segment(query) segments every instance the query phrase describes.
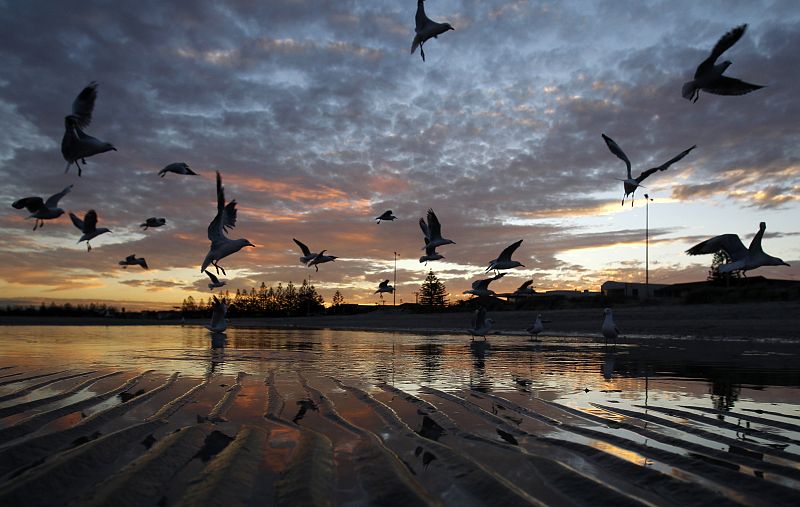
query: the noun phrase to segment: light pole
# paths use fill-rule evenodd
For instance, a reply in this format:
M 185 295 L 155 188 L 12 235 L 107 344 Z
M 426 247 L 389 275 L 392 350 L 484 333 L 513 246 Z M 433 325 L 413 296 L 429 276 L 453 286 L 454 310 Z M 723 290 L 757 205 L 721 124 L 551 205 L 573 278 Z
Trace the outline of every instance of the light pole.
M 393 306 L 396 306 L 396 301 L 397 281 L 396 283 L 397 277 L 397 253 L 395 250 L 394 255 L 394 284 L 392 293 L 393 295 Z
M 647 194 L 643 194 L 646 200 L 646 283 L 645 292 L 646 298 L 650 298 L 649 287 L 649 202 L 654 200 Z

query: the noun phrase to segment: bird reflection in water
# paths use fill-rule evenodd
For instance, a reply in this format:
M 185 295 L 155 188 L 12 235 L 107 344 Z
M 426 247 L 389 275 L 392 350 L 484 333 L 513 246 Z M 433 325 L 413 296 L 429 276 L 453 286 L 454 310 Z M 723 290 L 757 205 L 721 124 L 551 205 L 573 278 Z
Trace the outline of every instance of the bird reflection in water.
M 486 365 L 486 359 L 491 345 L 485 341 L 470 341 L 470 348 L 473 358 L 473 370 L 470 374 L 470 388 L 477 391 L 486 392 L 490 391 L 491 382 L 487 377 L 485 369 Z
M 227 340 L 227 335 L 222 332 L 213 332 L 211 335 L 211 348 L 210 363 L 208 373 L 210 375 L 217 373 L 224 363 L 224 350 Z

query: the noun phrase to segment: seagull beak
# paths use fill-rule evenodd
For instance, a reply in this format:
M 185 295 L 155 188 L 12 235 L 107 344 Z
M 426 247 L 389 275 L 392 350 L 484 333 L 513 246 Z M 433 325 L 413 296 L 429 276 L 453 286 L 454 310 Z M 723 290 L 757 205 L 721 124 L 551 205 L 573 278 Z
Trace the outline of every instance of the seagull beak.
M 255 247 L 255 245 L 248 241 L 246 245 L 246 246 Z
M 789 264 L 785 262 L 783 262 L 782 265 L 784 265 L 788 267 L 790 267 L 790 264 Z

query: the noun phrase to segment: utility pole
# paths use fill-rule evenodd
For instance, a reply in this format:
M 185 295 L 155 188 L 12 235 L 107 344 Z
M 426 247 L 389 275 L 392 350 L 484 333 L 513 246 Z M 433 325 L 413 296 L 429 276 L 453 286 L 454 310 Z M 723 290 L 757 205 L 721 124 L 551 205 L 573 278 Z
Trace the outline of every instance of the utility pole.
M 645 292 L 646 298 L 650 298 L 649 285 L 649 202 L 653 200 L 648 194 L 644 194 L 646 201 L 646 273 Z
M 393 297 L 393 306 L 396 306 L 396 302 L 397 282 L 397 253 L 395 250 L 394 255 L 394 286 L 393 284 L 394 290 L 392 291 Z

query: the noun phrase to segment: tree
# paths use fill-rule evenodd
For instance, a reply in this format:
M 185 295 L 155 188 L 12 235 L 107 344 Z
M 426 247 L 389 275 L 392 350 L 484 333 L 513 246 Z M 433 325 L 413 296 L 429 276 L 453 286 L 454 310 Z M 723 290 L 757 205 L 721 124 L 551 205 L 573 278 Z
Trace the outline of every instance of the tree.
M 443 307 L 447 305 L 447 293 L 445 285 L 436 277 L 432 270 L 430 270 L 423 283 L 420 289 L 419 296 L 419 304 L 431 307 Z
M 344 298 L 340 291 L 338 289 L 333 296 L 332 299 L 332 305 L 333 307 L 337 307 L 345 303 Z
M 739 271 L 734 271 L 726 273 L 720 273 L 719 270 L 720 266 L 732 262 L 731 258 L 724 250 L 720 250 L 713 255 L 711 266 L 709 270 L 708 279 L 710 281 L 720 281 L 729 280 L 733 278 L 741 278 L 743 272 Z

